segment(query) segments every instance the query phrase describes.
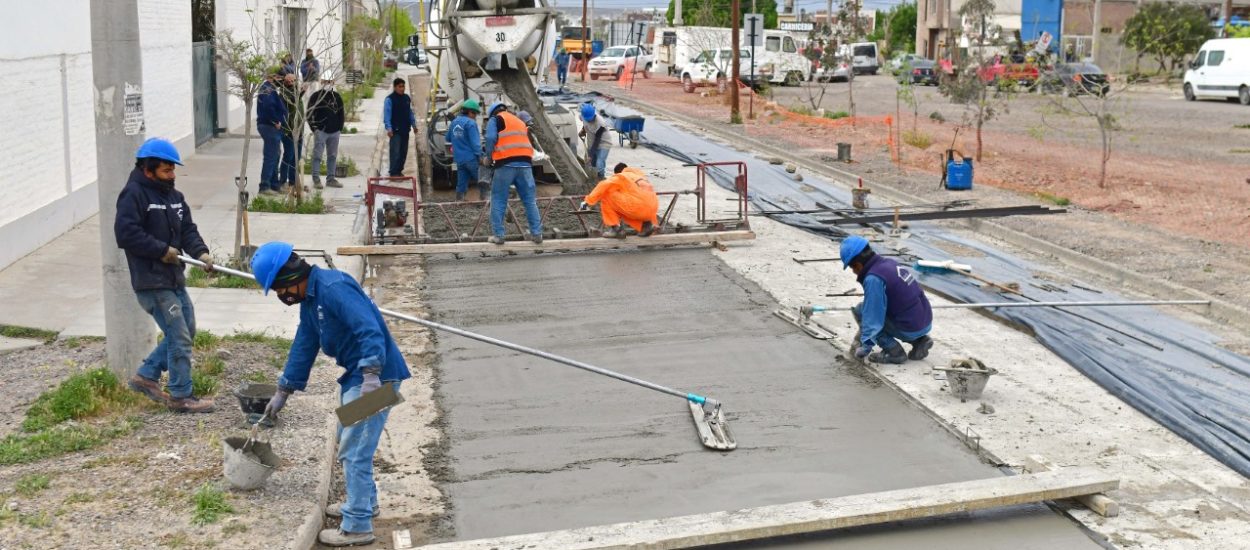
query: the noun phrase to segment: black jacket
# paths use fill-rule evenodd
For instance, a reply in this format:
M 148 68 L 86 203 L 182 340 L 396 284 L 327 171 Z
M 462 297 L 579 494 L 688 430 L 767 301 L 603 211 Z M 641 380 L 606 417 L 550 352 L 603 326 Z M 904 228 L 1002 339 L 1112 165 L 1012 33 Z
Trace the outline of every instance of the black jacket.
M 309 125 L 314 130 L 321 130 L 328 133 L 342 132 L 345 120 L 345 115 L 342 97 L 337 91 L 324 89 L 312 92 L 308 103 L 311 107 L 309 114 Z
M 118 246 L 124 250 L 127 258 L 132 286 L 135 290 L 174 289 L 185 287 L 184 269 L 182 265 L 163 264 L 160 260 L 170 245 L 195 258 L 209 251 L 191 217 L 191 211 L 182 194 L 171 184 L 165 184 L 147 177 L 139 167 L 131 172 L 128 181 L 118 198 L 114 230 Z

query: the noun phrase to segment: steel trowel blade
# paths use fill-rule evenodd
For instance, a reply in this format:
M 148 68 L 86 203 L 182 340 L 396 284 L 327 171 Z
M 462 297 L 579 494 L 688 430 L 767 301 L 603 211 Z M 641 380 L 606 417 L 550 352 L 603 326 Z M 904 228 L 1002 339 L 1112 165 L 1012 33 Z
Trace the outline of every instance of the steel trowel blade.
M 729 451 L 736 449 L 736 442 L 719 407 L 712 413 L 707 413 L 701 405 L 687 401 L 701 441 L 704 446 L 716 450 Z
M 788 309 L 777 309 L 773 313 L 778 317 L 797 327 L 810 336 L 817 339 L 826 340 L 834 338 L 833 334 L 809 319 L 805 319 L 801 317 L 795 312 Z
M 387 383 L 377 390 L 363 394 L 357 399 L 334 409 L 340 423 L 343 427 L 350 427 L 380 412 L 388 409 L 403 402 L 403 398 L 393 383 Z

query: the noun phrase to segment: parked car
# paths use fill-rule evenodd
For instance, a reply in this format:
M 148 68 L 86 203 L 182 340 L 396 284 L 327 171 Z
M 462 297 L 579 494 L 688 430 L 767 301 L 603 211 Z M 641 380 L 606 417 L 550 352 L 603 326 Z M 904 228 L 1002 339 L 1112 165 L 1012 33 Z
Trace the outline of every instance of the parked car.
M 888 63 L 889 69 L 893 74 L 901 74 L 906 66 L 910 66 L 914 67 L 914 62 L 927 59 L 918 54 L 901 52 L 896 54 Z
M 856 74 L 870 74 L 875 75 L 879 69 L 879 63 L 878 58 L 879 54 L 876 42 L 862 42 L 839 46 L 838 57 L 845 59 L 847 58 L 851 59 L 851 66 Z
M 1242 105 L 1250 105 L 1250 38 L 1211 39 L 1205 42 L 1185 73 L 1183 79 L 1183 90 L 1185 98 L 1190 101 L 1208 98 L 1238 99 Z
M 786 31 L 766 30 L 764 34 L 764 47 L 755 49 L 755 82 L 750 84 L 757 86 L 765 82 L 779 86 L 797 86 L 811 78 L 812 62 L 800 52 L 799 43 Z
M 1066 95 L 1073 95 L 1090 94 L 1100 96 L 1106 95 L 1111 89 L 1107 75 L 1098 66 L 1091 63 L 1062 63 L 1055 65 L 1054 71 L 1041 76 L 1039 83 L 1040 90 L 1045 93 L 1062 93 Z
M 407 64 L 418 66 L 424 65 L 428 63 L 428 56 L 425 50 L 420 47 L 409 47 L 405 53 L 404 60 Z
M 629 64 L 633 62 L 633 73 L 642 72 L 647 79 L 652 68 L 654 57 L 647 49 L 639 46 L 616 46 L 605 49 L 603 53 L 591 61 L 588 70 L 590 76 L 593 81 L 601 76 L 611 76 L 619 80 Z
M 728 89 L 728 75 L 731 70 L 733 50 L 725 48 L 714 50 L 705 50 L 683 68 L 680 76 L 684 92 L 693 93 L 698 86 L 715 85 L 722 90 Z M 750 74 L 751 54 L 749 49 L 739 49 L 739 70 L 740 76 Z
M 397 53 L 393 51 L 388 51 L 384 53 L 383 66 L 386 69 L 397 69 L 398 65 L 399 57 Z
M 924 58 L 916 58 L 903 68 L 910 68 L 910 71 L 900 74 L 900 79 L 908 77 L 913 85 L 930 85 L 935 86 L 939 85 L 939 73 L 937 69 L 937 63 L 932 60 Z
M 840 62 L 833 66 L 825 66 L 820 69 L 816 76 L 816 80 L 820 82 L 832 82 L 847 81 L 851 71 L 850 66 L 845 62 Z

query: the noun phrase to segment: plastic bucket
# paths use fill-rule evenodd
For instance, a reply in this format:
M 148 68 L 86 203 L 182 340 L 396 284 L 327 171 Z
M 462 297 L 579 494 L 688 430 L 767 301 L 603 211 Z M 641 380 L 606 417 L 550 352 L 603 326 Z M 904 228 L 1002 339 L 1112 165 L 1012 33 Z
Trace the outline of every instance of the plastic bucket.
M 242 449 L 248 438 L 238 436 L 225 438 L 222 442 L 224 457 L 223 466 L 224 476 L 233 488 L 241 490 L 252 490 L 260 488 L 271 474 L 275 471 L 280 462 L 279 457 L 273 453 L 271 446 L 268 442 L 262 442 L 254 441 L 245 453 Z

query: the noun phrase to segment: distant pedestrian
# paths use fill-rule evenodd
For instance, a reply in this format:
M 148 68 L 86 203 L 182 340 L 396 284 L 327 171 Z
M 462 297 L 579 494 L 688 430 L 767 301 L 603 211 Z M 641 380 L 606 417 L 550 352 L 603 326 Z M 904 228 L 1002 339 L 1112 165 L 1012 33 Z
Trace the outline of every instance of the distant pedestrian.
M 305 57 L 302 61 L 300 70 L 303 82 L 307 84 L 314 83 L 318 80 L 321 72 L 321 66 L 320 62 L 314 55 L 314 51 L 310 48 L 305 51 Z
M 296 67 L 291 54 L 288 52 L 283 52 L 281 59 L 280 74 L 283 78 L 287 75 L 294 75 L 296 72 Z
M 499 246 L 505 243 L 504 218 L 511 189 L 514 185 L 525 209 L 531 240 L 538 245 L 543 242 L 541 217 L 536 200 L 536 186 L 533 174 L 532 160 L 534 152 L 525 124 L 517 117 L 509 113 L 502 101 L 492 105 L 488 112 L 490 117 L 486 127 L 486 153 L 493 168 L 493 177 L 491 187 L 490 218 L 493 234 L 488 241 Z
M 283 154 L 278 179 L 280 187 L 296 184 L 296 164 L 302 157 L 302 150 L 303 128 L 305 121 L 304 105 L 302 95 L 297 88 L 296 75 L 292 73 L 285 76 L 283 85 L 280 90 L 287 109 L 287 117 L 282 129 Z
M 592 103 L 586 103 L 581 106 L 581 116 L 584 123 L 579 135 L 585 139 L 588 163 L 596 171 L 598 179 L 602 181 L 606 176 L 606 163 L 609 150 L 612 146 L 608 128 L 604 120 L 597 112 Z
M 164 336 L 127 383 L 130 388 L 177 412 L 211 412 L 215 406 L 210 398 L 199 399 L 193 395 L 192 376 L 192 345 L 196 330 L 194 308 L 186 291 L 184 269 L 179 254 L 184 253 L 205 263 L 207 271 L 213 271 L 213 259 L 191 216 L 191 210 L 182 193 L 175 189 L 175 165 L 181 165 L 179 153 L 172 143 L 160 138 L 150 138 L 137 150 L 135 166 L 118 198 L 114 229 L 117 246 L 125 251 L 132 285 L 139 304 L 156 321 Z M 163 372 L 168 372 L 168 394 L 161 387 L 160 382 Z
M 567 81 L 567 76 L 571 59 L 571 57 L 566 48 L 561 48 L 555 57 L 558 81 L 561 87 L 565 86 Z
M 409 146 L 409 139 L 408 132 L 417 133 L 416 121 L 410 97 L 405 93 L 406 85 L 404 79 L 396 77 L 393 81 L 393 92 L 385 98 L 383 112 L 383 121 L 389 140 L 389 177 L 402 177 Z
M 341 188 L 342 184 L 336 178 L 336 164 L 339 141 L 345 120 L 345 110 L 342 97 L 334 88 L 335 80 L 332 74 L 326 73 L 322 78 L 322 88 L 312 93 L 309 99 L 309 124 L 314 133 L 314 140 L 311 171 L 315 188 L 322 188 L 320 177 L 322 153 L 324 149 L 326 156 L 327 179 L 326 185 L 333 188 Z
M 287 118 L 286 102 L 282 98 L 279 90 L 278 77 L 280 70 L 275 70 L 261 86 L 257 96 L 257 129 L 263 141 L 263 155 L 259 195 L 276 195 L 281 186 L 278 182 L 280 159 L 282 153 L 283 129 Z
M 456 201 L 463 201 L 471 182 L 476 183 L 479 191 L 479 200 L 487 200 L 487 184 L 479 180 L 479 172 L 478 168 L 483 156 L 480 129 L 476 119 L 480 112 L 480 105 L 475 99 L 466 99 L 461 106 L 461 111 L 448 128 L 445 139 L 451 146 L 457 174 Z

